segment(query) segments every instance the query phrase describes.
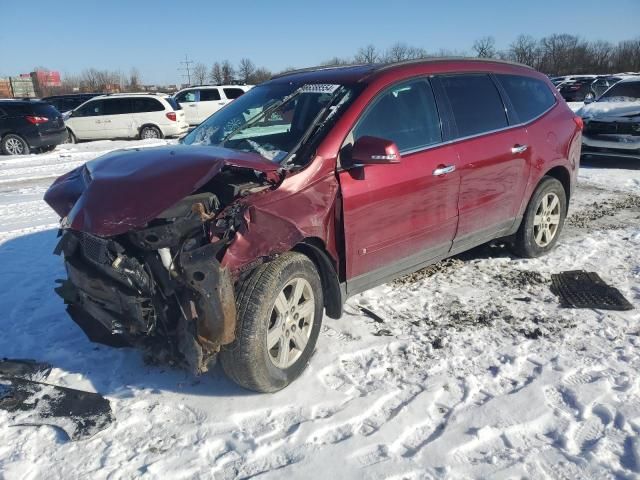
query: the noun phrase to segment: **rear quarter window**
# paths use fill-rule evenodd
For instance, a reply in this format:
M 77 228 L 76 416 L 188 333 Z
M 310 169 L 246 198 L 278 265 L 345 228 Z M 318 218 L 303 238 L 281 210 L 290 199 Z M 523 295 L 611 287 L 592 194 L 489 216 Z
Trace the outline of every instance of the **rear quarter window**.
M 156 99 L 152 98 L 131 98 L 132 106 L 132 113 L 140 113 L 162 111 L 166 108 Z
M 555 97 L 546 83 L 540 80 L 526 76 L 498 74 L 496 76 L 509 97 L 518 117 L 521 122 L 527 122 L 537 117 L 546 111 L 554 105 L 556 101 Z
M 182 109 L 182 108 L 178 102 L 172 97 L 166 96 L 168 97 L 164 97 L 164 98 L 173 110 L 177 111 Z
M 490 76 L 486 74 L 462 74 L 440 77 L 441 84 L 445 91 L 451 107 L 457 129 L 457 138 L 466 137 L 504 128 L 508 126 L 505 108 L 497 88 Z

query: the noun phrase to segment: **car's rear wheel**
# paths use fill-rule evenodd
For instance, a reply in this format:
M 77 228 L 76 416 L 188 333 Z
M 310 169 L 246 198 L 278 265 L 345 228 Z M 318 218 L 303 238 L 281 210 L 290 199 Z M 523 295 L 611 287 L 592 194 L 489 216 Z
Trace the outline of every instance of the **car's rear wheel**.
M 26 155 L 30 153 L 30 149 L 28 144 L 23 138 L 18 135 L 14 134 L 8 134 L 3 137 L 0 143 L 0 148 L 4 154 L 9 155 Z
M 157 139 L 162 138 L 162 134 L 161 132 L 157 127 L 153 126 L 146 126 L 141 129 L 140 134 L 140 139 Z
M 563 227 L 567 210 L 567 199 L 565 190 L 561 182 L 553 177 L 545 176 L 541 181 L 532 196 L 515 239 L 514 250 L 520 256 L 527 258 L 533 258 L 543 255 L 555 247 Z
M 235 341 L 220 352 L 220 359 L 223 367 L 228 376 L 243 387 L 260 392 L 274 392 L 287 386 L 303 372 L 314 350 L 319 333 L 323 314 L 323 296 L 320 278 L 313 262 L 300 253 L 289 252 L 266 264 L 259 267 L 239 287 L 237 298 L 238 323 Z

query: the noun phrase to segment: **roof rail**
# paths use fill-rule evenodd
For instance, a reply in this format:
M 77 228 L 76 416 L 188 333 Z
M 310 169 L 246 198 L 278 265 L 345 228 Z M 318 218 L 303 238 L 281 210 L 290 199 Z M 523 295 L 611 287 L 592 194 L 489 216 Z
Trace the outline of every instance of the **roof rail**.
M 479 62 L 492 63 L 498 63 L 524 67 L 534 70 L 533 67 L 520 63 L 507 60 L 485 58 L 452 56 L 450 57 L 437 57 L 430 57 L 393 62 L 380 64 L 379 71 L 387 70 L 399 66 L 410 65 L 424 63 L 433 63 L 440 62 L 459 61 Z
M 308 67 L 287 71 L 272 75 L 271 78 L 274 79 L 289 75 L 308 72 L 313 71 L 319 71 L 335 69 L 342 69 L 355 67 L 370 66 L 377 66 L 375 64 L 358 63 L 360 64 L 336 65 L 324 65 Z

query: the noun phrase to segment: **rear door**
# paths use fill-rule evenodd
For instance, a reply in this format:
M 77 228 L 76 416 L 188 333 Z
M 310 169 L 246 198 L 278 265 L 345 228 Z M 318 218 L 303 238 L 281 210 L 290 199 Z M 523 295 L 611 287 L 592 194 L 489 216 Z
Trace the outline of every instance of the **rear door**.
M 417 79 L 395 85 L 379 94 L 363 114 L 350 134 L 343 152 L 361 136 L 372 136 L 394 141 L 399 147 L 402 158 L 399 164 L 369 165 L 339 172 L 342 196 L 347 285 L 349 293 L 361 291 L 402 272 L 408 271 L 448 252 L 454 236 L 458 217 L 457 208 L 460 177 L 457 169 L 457 155 L 453 147 L 443 143 L 440 120 L 429 80 Z M 448 174 L 438 174 L 444 167 L 448 167 Z
M 200 123 L 224 106 L 228 102 L 222 99 L 219 89 L 217 88 L 206 88 L 200 89 L 200 100 L 198 103 L 198 123 Z
M 499 89 L 491 75 L 482 73 L 440 76 L 438 80 L 448 101 L 448 113 L 451 119 L 455 138 L 454 146 L 460 161 L 460 176 L 459 223 L 453 246 L 453 251 L 462 251 L 485 242 L 502 234 L 510 229 L 513 224 L 527 183 L 530 161 L 527 132 L 525 128 L 511 125 Z
M 131 105 L 131 99 L 126 97 L 114 97 L 103 100 L 105 104 L 104 111 L 104 115 L 99 121 L 102 127 L 102 138 L 132 138 L 137 134 L 135 118 L 132 114 Z
M 133 137 L 137 137 L 142 126 L 151 124 L 160 126 L 162 128 L 163 125 L 169 122 L 168 118 L 165 115 L 165 106 L 156 98 L 150 97 L 131 97 L 132 112 L 131 116 L 133 120 L 131 129 L 128 136 Z

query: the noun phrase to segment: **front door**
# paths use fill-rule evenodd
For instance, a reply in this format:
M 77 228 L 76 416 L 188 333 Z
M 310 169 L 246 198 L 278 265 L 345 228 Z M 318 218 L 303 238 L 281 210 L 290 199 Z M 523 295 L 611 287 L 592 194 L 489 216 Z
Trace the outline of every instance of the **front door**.
M 347 286 L 348 293 L 352 294 L 375 285 L 398 274 L 416 269 L 434 259 L 446 255 L 450 249 L 456 229 L 458 217 L 457 206 L 460 180 L 457 153 L 452 146 L 443 144 L 439 118 L 430 84 L 425 78 L 398 84 L 382 92 L 358 121 L 346 143 L 350 143 L 365 135 L 392 140 L 398 145 L 402 157 L 399 164 L 369 165 L 339 172 L 342 196 Z
M 198 112 L 199 90 L 186 90 L 178 94 L 175 99 L 180 105 L 184 111 L 186 120 L 189 125 L 196 125 L 200 123 Z

